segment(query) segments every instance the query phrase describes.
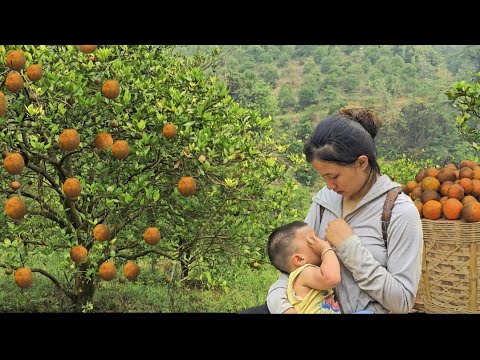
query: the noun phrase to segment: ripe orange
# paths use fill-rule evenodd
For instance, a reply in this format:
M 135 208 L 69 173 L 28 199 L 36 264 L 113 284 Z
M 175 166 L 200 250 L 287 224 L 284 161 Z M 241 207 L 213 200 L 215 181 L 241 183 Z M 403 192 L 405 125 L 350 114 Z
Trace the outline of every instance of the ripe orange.
M 33 284 L 33 280 L 34 280 L 32 271 L 28 268 L 20 268 L 15 271 L 14 276 L 14 280 L 17 286 L 21 288 L 27 288 L 32 286 Z
M 462 216 L 466 222 L 476 222 L 480 221 L 480 203 L 478 202 L 470 202 L 464 206 L 462 212 Z
M 7 76 L 5 80 L 5 85 L 8 90 L 14 93 L 18 93 L 23 87 L 24 85 L 24 81 L 22 77 L 19 73 L 15 71 L 11 71 Z
M 107 262 L 102 263 L 99 268 L 99 275 L 103 280 L 108 281 L 112 280 L 116 277 L 117 271 L 116 267 L 115 266 L 112 262 Z
M 123 160 L 124 159 L 128 157 L 129 153 L 130 152 L 128 143 L 124 140 L 117 140 L 113 143 L 112 148 L 112 154 L 115 159 Z
M 38 64 L 31 64 L 27 69 L 26 73 L 28 78 L 33 82 L 40 80 L 43 76 L 43 74 L 41 66 Z
M 7 55 L 6 59 L 6 63 L 9 68 L 13 70 L 19 71 L 24 68 L 26 61 L 25 55 L 24 54 L 22 50 L 10 50 Z
M 19 189 L 21 187 L 21 183 L 18 181 L 13 181 L 10 183 L 10 187 L 15 190 Z
M 86 259 L 88 254 L 88 250 L 82 245 L 81 246 L 80 244 L 73 247 L 70 252 L 70 256 L 71 260 L 77 264 L 81 263 Z
M 113 145 L 113 141 L 112 136 L 108 133 L 102 132 L 98 134 L 97 135 L 95 139 L 95 145 L 98 149 L 103 151 L 108 149 L 109 148 Z
M 456 220 L 460 218 L 462 215 L 462 210 L 464 206 L 459 200 L 454 198 L 449 198 L 451 199 L 446 200 L 442 208 L 443 213 L 446 219 L 452 220 Z
M 5 157 L 4 161 L 4 165 L 3 163 L 4 168 L 9 174 L 16 175 L 20 175 L 23 171 L 25 164 L 23 156 L 19 153 L 10 153 Z
M 255 268 L 256 269 L 260 267 L 260 265 L 258 261 L 256 261 L 252 264 L 253 268 Z
M 161 238 L 161 234 L 158 228 L 154 227 L 150 227 L 146 229 L 144 233 L 144 239 L 146 243 L 150 245 L 154 245 L 158 244 Z
M 80 195 L 81 191 L 82 188 L 79 180 L 75 178 L 67 178 L 64 183 L 63 186 L 63 191 L 66 197 L 70 199 L 74 199 L 78 197 Z
M 476 164 L 471 160 L 462 160 L 460 163 L 459 168 L 461 169 L 465 167 L 468 167 L 472 169 L 473 170 Z
M 196 182 L 193 177 L 182 177 L 179 182 L 178 185 L 178 189 L 180 193 L 184 196 L 189 196 L 195 193 L 196 189 Z
M 128 261 L 124 266 L 123 271 L 126 278 L 132 281 L 136 280 L 138 276 L 140 273 L 140 267 L 133 261 Z
M 440 187 L 440 183 L 438 179 L 434 177 L 430 176 L 427 176 L 422 180 L 421 185 L 423 191 L 428 190 L 433 190 L 438 191 Z
M 440 202 L 436 200 L 428 200 L 423 206 L 423 216 L 427 219 L 435 220 L 439 219 L 442 215 L 442 206 Z
M 167 123 L 163 128 L 162 133 L 164 137 L 168 139 L 174 139 L 177 133 L 177 130 L 175 125 L 171 123 Z
M 5 202 L 5 209 L 7 216 L 8 216 L 13 219 L 18 220 L 23 218 L 27 212 L 27 210 L 26 205 L 23 199 L 17 196 L 13 196 Z
M 90 53 L 94 52 L 97 46 L 98 45 L 78 45 L 79 50 L 83 53 Z
M 80 143 L 80 136 L 78 132 L 74 129 L 66 129 L 64 130 L 63 130 L 59 137 L 59 143 L 62 150 L 67 151 L 72 151 L 76 149 L 79 145 Z
M 102 91 L 103 96 L 109 99 L 114 99 L 119 95 L 120 91 L 120 89 L 119 84 L 117 80 L 106 80 L 102 86 L 101 93 Z
M 0 117 L 5 115 L 7 106 L 5 96 L 3 92 L 1 90 L 0 93 Z
M 103 224 L 99 224 L 94 227 L 93 232 L 94 238 L 98 241 L 106 241 L 110 240 L 111 234 L 111 232 L 108 226 Z
M 449 187 L 447 196 L 450 198 L 455 198 L 459 200 L 460 201 L 462 200 L 465 194 L 465 191 L 463 187 L 459 184 L 453 184 Z

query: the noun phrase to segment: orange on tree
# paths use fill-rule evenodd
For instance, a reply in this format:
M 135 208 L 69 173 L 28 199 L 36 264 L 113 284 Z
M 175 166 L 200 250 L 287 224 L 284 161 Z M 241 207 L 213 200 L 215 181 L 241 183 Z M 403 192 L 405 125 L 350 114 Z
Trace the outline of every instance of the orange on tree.
M 150 245 L 154 245 L 158 244 L 161 238 L 161 234 L 158 228 L 154 227 L 148 227 L 144 232 L 144 239 L 146 243 Z
M 83 53 L 91 53 L 95 51 L 97 46 L 98 45 L 78 45 L 79 50 Z
M 6 62 L 6 63 L 9 68 L 13 70 L 19 71 L 23 69 L 25 65 L 26 61 L 25 55 L 24 54 L 22 50 L 11 50 L 7 53 Z
M 33 82 L 40 80 L 43 76 L 43 74 L 41 66 L 38 64 L 31 64 L 27 69 L 26 73 L 28 78 Z
M 172 139 L 176 137 L 177 131 L 176 126 L 172 123 L 168 123 L 163 127 L 162 132 L 163 136 L 168 139 Z
M 117 80 L 108 80 L 103 83 L 101 91 L 103 96 L 107 98 L 108 99 L 114 99 L 118 96 L 120 92 L 120 88 L 119 84 Z
M 5 202 L 5 209 L 7 216 L 15 220 L 23 219 L 23 218 L 27 212 L 27 208 L 25 203 L 23 199 L 17 196 L 13 196 Z
M 195 193 L 196 189 L 196 182 L 193 177 L 187 176 L 189 177 L 182 177 L 179 182 L 178 185 L 178 189 L 180 193 L 184 196 L 189 196 Z
M 21 187 L 21 183 L 18 181 L 13 181 L 10 183 L 10 187 L 15 190 L 19 189 Z
M 124 265 L 123 270 L 124 274 L 126 278 L 132 281 L 136 280 L 138 276 L 140 273 L 140 268 L 137 263 L 136 263 L 133 261 L 129 261 Z
M 23 171 L 25 164 L 23 156 L 19 153 L 10 153 L 5 157 L 3 165 L 4 168 L 9 174 L 14 175 L 20 175 Z
M 94 227 L 93 232 L 94 238 L 98 241 L 106 241 L 110 240 L 111 234 L 111 232 L 108 226 L 104 224 L 99 224 Z
M 115 265 L 111 262 L 106 261 L 101 264 L 99 268 L 99 275 L 103 280 L 108 281 L 112 280 L 116 277 L 117 271 Z
M 110 134 L 105 132 L 98 133 L 95 139 L 95 145 L 98 149 L 103 151 L 108 149 L 112 147 L 113 143 L 113 139 L 111 135 Z
M 14 276 L 14 280 L 17 286 L 21 288 L 28 288 L 32 286 L 33 284 L 33 280 L 34 280 L 32 271 L 28 268 L 20 268 L 15 271 Z
M 128 143 L 124 140 L 117 140 L 113 143 L 112 148 L 112 156 L 116 159 L 122 160 L 128 157 L 129 153 L 130 152 Z
M 5 87 L 10 91 L 14 93 L 18 93 L 19 91 L 23 89 L 24 83 L 23 77 L 19 73 L 15 71 L 11 71 L 7 76 L 5 80 Z
M 67 178 L 64 183 L 63 186 L 63 191 L 66 197 L 70 199 L 74 199 L 78 197 L 81 193 L 81 188 L 82 190 L 81 184 L 79 180 L 75 178 Z
M 88 252 L 88 250 L 82 245 L 80 244 L 73 247 L 70 252 L 70 256 L 71 260 L 77 264 L 81 263 L 87 258 Z
M 66 129 L 64 130 L 63 130 L 59 137 L 59 143 L 62 150 L 67 151 L 72 151 L 76 149 L 79 145 L 80 143 L 80 136 L 78 132 L 74 129 Z
M 4 93 L 1 90 L 0 93 L 0 117 L 5 115 L 7 107 L 6 100 Z

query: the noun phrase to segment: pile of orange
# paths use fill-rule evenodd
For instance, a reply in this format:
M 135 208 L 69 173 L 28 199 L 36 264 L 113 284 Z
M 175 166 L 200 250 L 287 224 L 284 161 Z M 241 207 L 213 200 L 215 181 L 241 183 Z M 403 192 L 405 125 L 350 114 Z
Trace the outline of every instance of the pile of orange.
M 415 179 L 410 181 L 403 185 L 403 191 L 413 199 L 421 217 L 433 220 L 461 220 L 467 222 L 480 222 L 480 165 L 470 160 L 462 160 L 458 167 L 454 164 L 450 163 L 441 168 L 435 168 L 431 167 L 420 171 L 416 174 Z

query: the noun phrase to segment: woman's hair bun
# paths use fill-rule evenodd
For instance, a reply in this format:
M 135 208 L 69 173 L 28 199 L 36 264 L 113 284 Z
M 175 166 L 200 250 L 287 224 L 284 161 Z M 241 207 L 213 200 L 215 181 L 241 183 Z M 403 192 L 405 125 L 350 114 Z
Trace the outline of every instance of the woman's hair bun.
M 342 115 L 346 116 L 359 123 L 362 127 L 366 129 L 373 139 L 377 134 L 378 130 L 381 125 L 381 120 L 378 114 L 374 112 L 374 111 L 370 109 L 360 108 L 343 108 L 338 112 Z

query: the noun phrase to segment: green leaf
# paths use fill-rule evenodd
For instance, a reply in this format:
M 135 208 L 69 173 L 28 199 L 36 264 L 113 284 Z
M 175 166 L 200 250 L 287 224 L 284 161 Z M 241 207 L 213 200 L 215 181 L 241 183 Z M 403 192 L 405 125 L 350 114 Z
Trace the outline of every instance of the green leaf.
M 146 122 L 143 120 L 139 121 L 137 124 L 137 128 L 140 130 L 144 130 L 146 125 Z
M 129 103 L 131 99 L 131 94 L 128 89 L 125 89 L 123 99 L 123 101 L 125 105 Z M 142 128 L 141 130 L 143 130 Z
M 132 203 L 133 202 L 133 198 L 129 193 L 125 193 L 125 203 L 128 204 Z

